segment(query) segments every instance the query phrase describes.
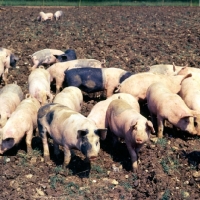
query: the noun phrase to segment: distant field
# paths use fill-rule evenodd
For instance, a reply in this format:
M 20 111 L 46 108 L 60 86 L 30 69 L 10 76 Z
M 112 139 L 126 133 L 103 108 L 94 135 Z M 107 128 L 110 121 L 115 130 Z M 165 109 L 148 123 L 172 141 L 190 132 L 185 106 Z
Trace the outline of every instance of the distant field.
M 167 1 L 167 2 L 163 0 L 161 1 L 151 1 L 153 2 L 147 1 L 135 1 L 130 2 L 110 1 L 105 2 L 99 1 L 101 2 L 95 1 L 97 2 L 84 1 L 78 0 L 80 1 L 44 1 L 46 0 L 40 1 L 27 1 L 23 0 L 19 1 L 13 0 L 1 0 L 0 3 L 1 6 L 199 6 L 200 2 L 196 0 L 195 2 L 193 1 L 182 2 L 180 1 Z

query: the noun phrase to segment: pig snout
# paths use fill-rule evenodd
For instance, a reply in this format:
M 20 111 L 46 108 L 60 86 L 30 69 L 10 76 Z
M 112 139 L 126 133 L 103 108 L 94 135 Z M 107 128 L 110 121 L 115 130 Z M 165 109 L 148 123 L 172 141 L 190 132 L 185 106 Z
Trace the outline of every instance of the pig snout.
M 1 139 L 0 144 L 0 154 L 2 154 L 9 149 L 10 149 L 14 146 L 15 142 L 13 138 L 8 138 L 4 140 Z
M 136 144 L 142 144 L 143 143 L 143 139 L 139 137 L 136 137 Z

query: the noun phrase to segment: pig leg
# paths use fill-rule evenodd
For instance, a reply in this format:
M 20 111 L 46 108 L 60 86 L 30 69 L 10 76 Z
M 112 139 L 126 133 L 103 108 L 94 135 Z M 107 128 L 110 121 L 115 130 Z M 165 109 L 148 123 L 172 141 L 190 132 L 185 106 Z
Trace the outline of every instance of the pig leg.
M 163 132 L 164 128 L 163 121 L 164 120 L 161 116 L 157 116 L 157 120 L 158 130 L 157 136 L 158 134 L 158 138 L 162 138 L 163 136 Z
M 45 128 L 45 126 L 44 128 L 38 120 L 38 126 L 39 134 L 42 139 L 43 144 L 44 158 L 44 159 L 46 163 L 49 159 L 50 161 L 50 156 L 48 144 L 47 139 L 47 132 Z
M 7 74 L 8 73 L 4 72 L 2 77 L 5 83 L 6 86 L 8 83 Z
M 31 143 L 33 136 L 33 127 L 31 127 L 30 130 L 29 129 L 26 133 L 26 138 L 27 152 L 29 155 L 32 151 Z
M 64 73 L 63 76 L 56 78 L 56 93 L 57 95 L 60 91 L 60 87 L 61 89 L 64 79 Z
M 54 154 L 56 158 L 57 159 L 60 152 L 59 150 L 59 146 L 54 140 L 53 142 L 54 150 Z
M 64 146 L 64 160 L 63 167 L 65 170 L 66 165 L 67 167 L 71 159 L 71 154 L 70 149 L 66 146 Z
M 132 164 L 132 168 L 134 173 L 137 173 L 138 169 L 137 156 L 137 155 L 136 151 L 132 148 L 131 144 L 127 143 L 127 147 L 130 155 L 131 157 Z

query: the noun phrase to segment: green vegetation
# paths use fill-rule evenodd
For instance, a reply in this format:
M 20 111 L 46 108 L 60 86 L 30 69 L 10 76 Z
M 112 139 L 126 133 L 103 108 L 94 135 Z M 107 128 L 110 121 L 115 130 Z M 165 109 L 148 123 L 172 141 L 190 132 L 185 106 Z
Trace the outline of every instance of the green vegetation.
M 169 200 L 170 198 L 170 190 L 168 189 L 166 190 L 165 191 L 163 195 L 161 200 Z
M 200 1 L 196 0 L 184 0 L 180 1 L 166 0 L 139 0 L 135 1 L 129 0 L 111 0 L 107 1 L 103 0 L 92 0 L 94 1 L 88 0 L 58 0 L 60 1 L 52 0 L 41 0 L 43 1 L 35 0 L 17 0 L 19 1 L 11 0 L 1 0 L 0 3 L 1 6 L 199 6 Z
M 161 166 L 162 164 L 163 170 L 164 172 L 168 174 L 172 174 L 170 173 L 175 170 L 177 171 L 177 170 L 180 165 L 178 160 L 176 159 L 174 159 L 169 156 L 166 157 L 161 159 L 163 160 L 160 161 Z

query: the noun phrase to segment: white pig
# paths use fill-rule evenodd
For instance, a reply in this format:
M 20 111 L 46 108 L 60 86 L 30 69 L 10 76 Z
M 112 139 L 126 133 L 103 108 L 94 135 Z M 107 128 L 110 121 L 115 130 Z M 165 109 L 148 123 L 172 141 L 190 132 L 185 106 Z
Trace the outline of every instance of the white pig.
M 8 74 L 8 69 L 11 67 L 15 68 L 16 66 L 16 62 L 19 58 L 12 53 L 12 51 L 5 48 L 0 47 L 0 76 L 4 81 L 6 85 L 8 82 L 7 76 Z
M 56 80 L 56 94 L 60 91 L 60 87 L 61 88 L 64 81 L 65 75 L 64 71 L 75 68 L 88 67 L 98 68 L 102 68 L 103 63 L 95 59 L 76 59 L 78 60 L 73 60 L 65 62 L 59 62 L 52 65 L 48 68 L 47 69 L 49 72 L 51 76 L 51 82 L 54 80 Z
M 147 102 L 149 110 L 151 114 L 156 115 L 157 119 L 158 128 L 158 132 L 157 134 L 159 138 L 163 138 L 163 132 L 164 126 L 163 124 L 164 120 L 168 120 L 171 124 L 180 129 L 188 132 L 191 134 L 196 134 L 196 131 L 194 125 L 194 117 L 195 117 L 197 113 L 193 110 L 189 109 L 183 100 L 180 96 L 171 92 L 164 84 L 160 82 L 156 82 L 151 85 L 150 86 L 147 91 Z
M 4 154 L 3 153 L 19 143 L 26 134 L 27 153 L 28 152 L 29 153 L 32 151 L 31 144 L 34 129 L 37 128 L 37 113 L 40 106 L 39 101 L 31 96 L 21 101 L 17 108 L 11 115 L 4 127 L 0 130 L 0 154 Z
M 182 80 L 191 76 L 191 74 L 183 75 L 175 75 L 177 76 L 169 75 L 155 74 L 148 72 L 144 72 L 142 73 L 134 74 L 125 80 L 118 86 L 118 90 L 115 92 L 119 92 L 128 93 L 132 95 L 138 99 L 139 100 L 145 100 L 146 98 L 146 94 L 148 87 L 152 84 L 156 82 L 160 82 L 167 86 L 173 93 L 177 93 L 180 91 L 181 85 Z
M 99 102 L 95 105 L 94 105 L 92 109 L 88 115 L 87 118 L 88 118 L 94 121 L 97 127 L 102 128 L 107 128 L 106 117 L 106 112 L 108 107 L 111 102 L 112 101 L 116 99 L 122 99 L 127 102 L 130 106 L 134 107 L 137 112 L 140 112 L 140 107 L 138 102 L 136 99 L 136 98 L 129 94 L 125 93 L 117 93 L 119 94 L 114 94 L 105 100 Z
M 3 87 L 0 91 L 0 128 L 2 128 L 6 123 L 8 119 L 15 110 L 22 100 L 23 100 L 24 96 L 23 92 L 22 91 L 21 87 L 16 84 L 7 84 L 7 85 Z
M 109 105 L 106 114 L 106 119 L 110 130 L 113 134 L 113 141 L 117 141 L 119 137 L 124 139 L 129 152 L 131 157 L 133 172 L 137 172 L 138 168 L 137 161 L 138 153 L 143 144 L 148 141 L 150 134 L 155 132 L 152 123 L 149 121 L 137 111 L 137 106 L 135 110 L 135 108 L 131 106 L 123 100 L 121 99 L 116 99 L 118 100 L 113 100 Z
M 57 11 L 54 13 L 54 16 L 56 21 L 60 19 L 61 19 L 62 15 L 63 15 L 63 11 L 59 11 L 61 10 Z
M 80 89 L 76 87 L 71 86 L 69 87 L 64 88 L 61 92 L 56 95 L 53 101 L 53 103 L 58 103 L 62 105 L 66 106 L 75 111 L 80 112 L 82 104 L 83 104 L 83 97 L 82 93 Z
M 53 20 L 53 13 L 48 13 L 40 12 L 38 18 L 37 16 L 38 21 L 44 21 L 49 20 Z
M 188 78 L 184 80 L 183 81 L 181 85 L 181 89 L 179 93 L 179 94 L 189 108 L 198 112 L 199 114 L 200 112 L 200 82 L 197 80 L 192 76 L 193 77 Z M 200 115 L 197 115 L 195 118 L 195 128 L 197 132 L 197 135 L 200 135 Z
M 30 69 L 33 70 L 39 66 L 39 65 L 44 64 L 52 64 L 57 62 L 57 60 L 55 56 L 56 55 L 60 55 L 64 54 L 64 52 L 60 50 L 54 49 L 45 49 L 38 51 L 31 55 L 30 56 L 32 60 L 33 64 L 32 68 Z
M 174 62 L 173 65 L 167 64 L 161 64 L 153 65 L 148 68 L 150 68 L 148 72 L 154 73 L 155 74 L 159 74 L 172 75 L 176 75 L 178 71 L 182 69 L 182 67 L 180 66 L 175 66 Z
M 52 94 L 50 92 L 50 75 L 48 71 L 46 70 L 45 70 L 42 66 L 32 71 L 28 78 L 28 86 L 30 95 L 31 95 L 37 99 L 41 104 L 42 105 L 46 104 L 44 103 L 52 102 L 53 98 Z M 49 102 L 48 100 L 49 98 Z
M 49 160 L 49 150 L 47 140 L 47 131 L 53 139 L 54 147 L 54 154 L 57 156 L 59 153 L 59 145 L 63 146 L 64 150 L 64 160 L 63 167 L 67 166 L 71 160 L 71 156 L 70 149 L 74 148 L 78 149 L 90 160 L 95 159 L 98 155 L 100 148 L 100 144 L 99 139 L 105 139 L 107 131 L 107 129 L 98 129 L 94 123 L 94 122 L 88 119 L 81 114 L 72 110 L 66 106 L 58 104 L 47 104 L 39 109 L 38 114 L 38 127 L 39 133 L 42 138 L 44 154 L 45 161 Z

